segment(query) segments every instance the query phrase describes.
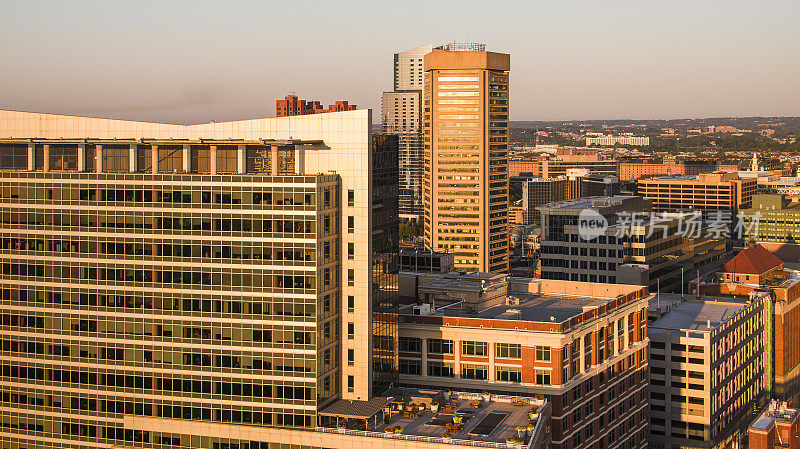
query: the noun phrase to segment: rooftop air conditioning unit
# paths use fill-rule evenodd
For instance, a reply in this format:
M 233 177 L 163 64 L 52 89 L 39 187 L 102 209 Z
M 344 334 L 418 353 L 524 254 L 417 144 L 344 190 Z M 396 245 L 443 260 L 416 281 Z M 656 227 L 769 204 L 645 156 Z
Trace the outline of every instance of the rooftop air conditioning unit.
M 413 315 L 431 315 L 432 313 L 432 309 L 430 304 L 423 304 L 419 305 L 415 305 L 413 308 Z

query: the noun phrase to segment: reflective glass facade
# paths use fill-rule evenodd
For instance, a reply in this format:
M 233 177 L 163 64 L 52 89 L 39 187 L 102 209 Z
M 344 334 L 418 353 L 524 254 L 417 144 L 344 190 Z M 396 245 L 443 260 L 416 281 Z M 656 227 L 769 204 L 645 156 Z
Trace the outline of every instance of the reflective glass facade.
M 397 137 L 370 135 L 370 111 L 190 126 L 156 124 L 0 111 L 0 134 L 29 137 L 0 140 L 0 293 L 4 311 L 0 315 L 0 395 L 0 447 L 157 447 L 293 449 L 328 447 L 315 429 L 320 412 L 339 399 L 365 400 L 395 382 L 397 331 Z M 111 137 L 87 139 L 84 132 Z M 292 128 L 293 139 L 277 128 Z
M 130 415 L 304 427 L 314 426 L 317 405 L 336 396 L 338 287 L 336 254 L 338 213 L 338 180 L 336 175 L 253 177 L 236 181 L 224 176 L 45 173 L 3 173 L 2 178 L 2 331 L 3 403 L 17 410 L 3 415 L 3 426 L 13 433 L 104 442 L 155 442 L 148 435 L 125 432 L 118 419 Z

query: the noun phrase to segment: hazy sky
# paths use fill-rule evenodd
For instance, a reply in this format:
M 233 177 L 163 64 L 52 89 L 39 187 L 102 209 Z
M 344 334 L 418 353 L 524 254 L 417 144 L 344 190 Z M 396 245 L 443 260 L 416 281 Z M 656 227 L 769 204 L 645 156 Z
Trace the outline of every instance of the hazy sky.
M 511 120 L 541 120 L 779 115 L 800 115 L 800 0 L 763 0 L 623 1 L 619 0 L 453 1 L 380 0 L 292 1 L 281 0 L 217 1 L 134 0 L 72 1 L 0 0 L 0 108 L 161 121 L 192 122 L 274 116 L 274 102 L 288 91 L 328 104 L 339 98 L 373 109 L 373 119 L 378 122 L 380 92 L 392 89 L 392 53 L 425 44 L 480 40 L 491 50 L 511 53 Z

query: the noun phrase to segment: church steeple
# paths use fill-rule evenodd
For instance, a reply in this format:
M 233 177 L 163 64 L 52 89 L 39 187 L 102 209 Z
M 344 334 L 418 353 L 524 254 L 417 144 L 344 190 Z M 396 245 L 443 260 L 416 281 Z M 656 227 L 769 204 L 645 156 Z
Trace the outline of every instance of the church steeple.
M 758 158 L 757 153 L 754 152 L 750 170 L 755 172 L 759 171 L 759 169 Z

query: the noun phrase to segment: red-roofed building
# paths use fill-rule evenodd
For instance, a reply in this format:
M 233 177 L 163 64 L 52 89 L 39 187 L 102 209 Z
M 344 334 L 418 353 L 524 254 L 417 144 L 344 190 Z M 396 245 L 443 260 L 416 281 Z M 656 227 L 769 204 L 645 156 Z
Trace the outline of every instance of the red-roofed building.
M 768 278 L 777 273 L 783 271 L 783 261 L 760 245 L 748 248 L 742 251 L 726 264 L 720 272 L 721 278 L 724 282 L 730 282 L 760 285 L 762 280 Z
M 783 261 L 760 245 L 742 250 L 718 272 L 719 278 L 717 283 L 700 285 L 701 294 L 716 296 L 734 296 L 743 299 L 760 292 L 769 292 L 771 300 L 772 330 L 771 336 L 773 352 L 771 359 L 772 381 L 771 395 L 796 406 L 800 397 L 800 351 L 796 339 L 800 332 L 800 272 L 784 269 Z

